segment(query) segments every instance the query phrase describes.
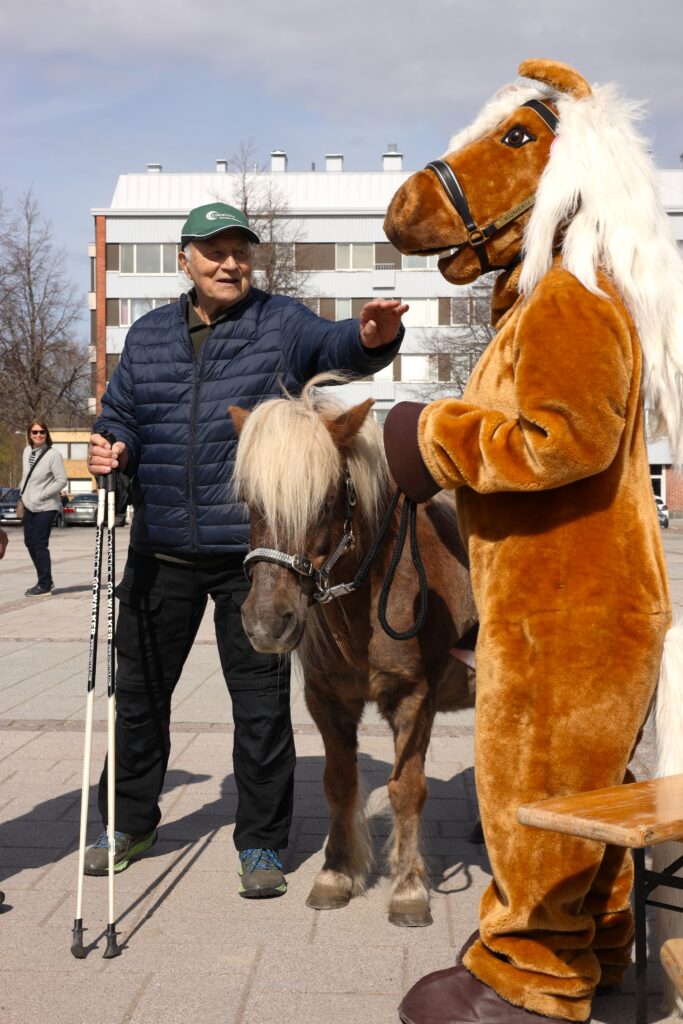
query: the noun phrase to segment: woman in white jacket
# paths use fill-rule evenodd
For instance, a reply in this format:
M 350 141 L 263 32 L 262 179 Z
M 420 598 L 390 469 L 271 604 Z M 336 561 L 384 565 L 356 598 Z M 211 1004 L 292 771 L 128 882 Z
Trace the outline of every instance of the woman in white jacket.
M 60 492 L 66 487 L 67 477 L 61 454 L 52 447 L 52 440 L 46 423 L 36 419 L 27 429 L 27 446 L 23 453 L 23 470 L 21 486 L 21 499 L 24 505 L 24 516 L 23 521 L 24 541 L 37 572 L 38 578 L 37 584 L 26 591 L 26 596 L 37 596 L 50 595 L 54 588 L 51 572 L 51 563 L 48 542 L 56 511 L 61 509 Z

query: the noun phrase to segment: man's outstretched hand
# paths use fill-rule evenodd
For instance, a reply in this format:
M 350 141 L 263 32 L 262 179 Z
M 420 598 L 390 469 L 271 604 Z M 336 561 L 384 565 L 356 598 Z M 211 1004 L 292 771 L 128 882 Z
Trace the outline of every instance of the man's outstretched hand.
M 360 313 L 360 338 L 363 345 L 368 348 L 376 348 L 389 344 L 395 340 L 400 328 L 402 315 L 409 310 L 408 304 L 403 304 L 398 300 L 378 300 L 367 302 Z

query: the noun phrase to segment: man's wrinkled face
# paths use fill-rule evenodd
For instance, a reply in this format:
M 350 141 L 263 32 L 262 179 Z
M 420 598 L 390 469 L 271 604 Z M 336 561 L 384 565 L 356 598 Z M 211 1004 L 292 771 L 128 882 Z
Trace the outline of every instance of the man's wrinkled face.
M 239 229 L 227 229 L 207 239 L 193 239 L 188 251 L 179 253 L 180 267 L 192 281 L 197 293 L 199 304 L 212 319 L 222 311 L 240 301 L 249 291 L 253 269 L 253 247 L 247 235 Z

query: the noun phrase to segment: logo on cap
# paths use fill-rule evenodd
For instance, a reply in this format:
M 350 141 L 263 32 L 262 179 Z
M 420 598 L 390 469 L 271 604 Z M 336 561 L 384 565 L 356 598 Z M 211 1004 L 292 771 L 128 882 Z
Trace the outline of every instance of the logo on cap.
M 232 220 L 236 219 L 231 215 L 214 210 L 210 210 L 205 215 L 207 220 L 228 219 Z

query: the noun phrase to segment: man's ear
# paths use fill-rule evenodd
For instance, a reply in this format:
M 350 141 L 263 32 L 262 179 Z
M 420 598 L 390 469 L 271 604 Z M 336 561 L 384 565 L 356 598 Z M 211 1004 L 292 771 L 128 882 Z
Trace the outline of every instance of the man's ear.
M 188 258 L 186 253 L 181 249 L 178 253 L 178 263 L 180 268 L 190 280 L 192 279 L 188 269 Z
M 247 419 L 250 415 L 250 411 L 244 408 L 237 406 L 229 406 L 228 411 L 238 437 Z

